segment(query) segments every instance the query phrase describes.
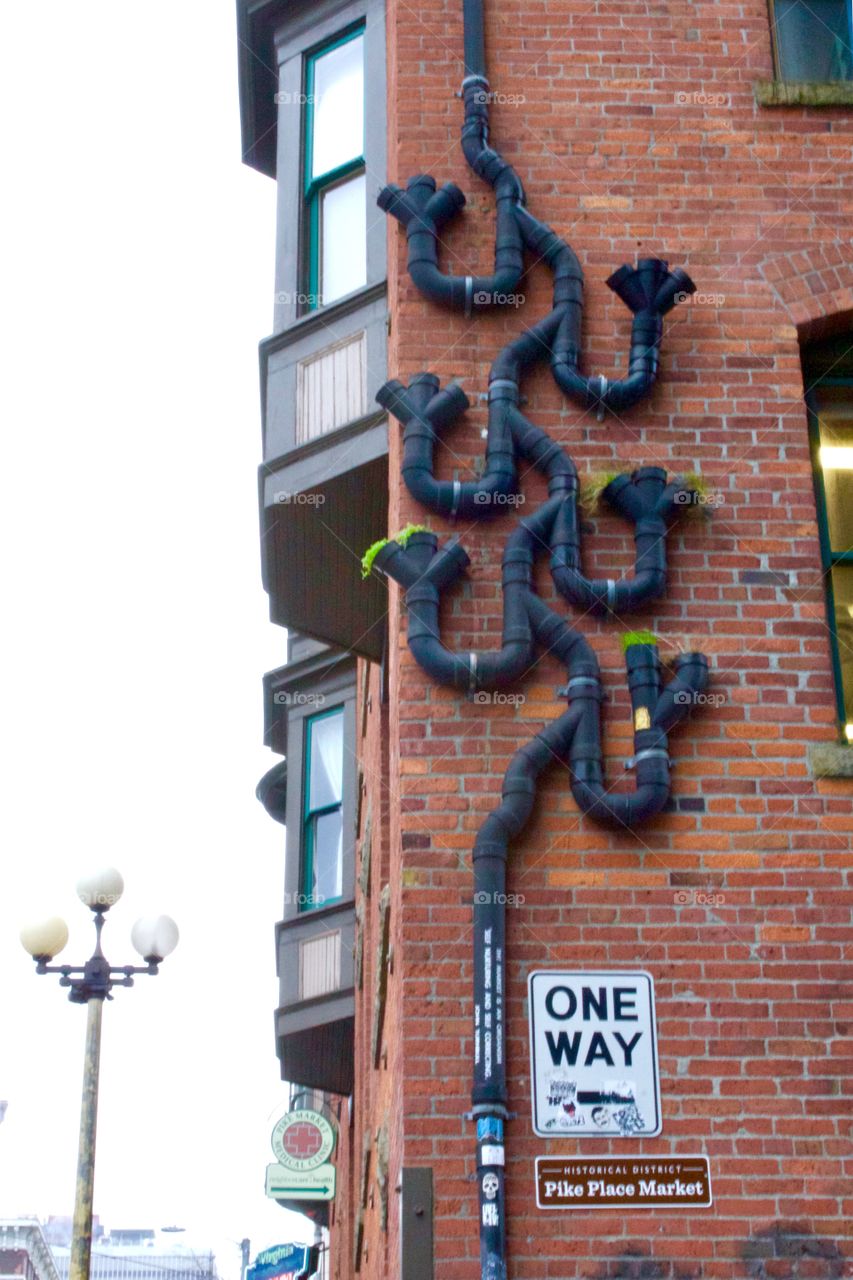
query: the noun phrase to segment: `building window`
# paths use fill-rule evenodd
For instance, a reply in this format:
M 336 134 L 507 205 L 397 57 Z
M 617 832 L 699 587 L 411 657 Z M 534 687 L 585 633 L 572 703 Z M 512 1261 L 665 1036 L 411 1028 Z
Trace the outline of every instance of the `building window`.
M 365 140 L 364 133 L 364 26 L 335 39 L 306 58 L 305 97 L 304 195 L 309 309 L 327 305 L 367 284 Z
M 297 363 L 296 445 L 302 444 L 364 416 L 369 412 L 366 379 L 366 333 L 362 330 Z
M 801 82 L 824 82 L 853 80 L 853 0 L 770 0 L 771 20 L 777 77 L 783 80 Z
M 818 375 L 807 393 L 820 536 L 839 721 L 845 741 L 853 743 L 853 339 L 851 335 L 846 360 L 823 361 L 829 372 Z
M 337 708 L 311 717 L 306 721 L 306 758 L 303 837 L 302 895 L 299 903 L 304 910 L 319 909 L 341 899 L 343 891 L 343 783 L 344 761 L 344 707 Z

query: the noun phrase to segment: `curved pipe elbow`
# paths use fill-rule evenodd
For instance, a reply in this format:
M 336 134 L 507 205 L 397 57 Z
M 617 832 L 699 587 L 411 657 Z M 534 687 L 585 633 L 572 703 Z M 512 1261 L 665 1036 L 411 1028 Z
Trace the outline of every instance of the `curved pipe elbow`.
M 646 604 L 662 595 L 666 584 L 665 572 L 658 570 L 644 571 L 631 578 L 596 580 L 587 579 L 576 570 L 565 568 L 552 571 L 554 582 L 561 594 L 577 607 L 601 615 L 616 612 L 630 611 Z
M 520 253 L 518 263 L 503 269 L 490 276 L 452 276 L 443 274 L 435 261 L 421 257 L 409 264 L 409 273 L 414 284 L 427 299 L 450 309 L 470 314 L 475 310 L 504 305 L 513 300 L 523 272 L 523 263 Z
M 560 594 L 578 609 L 591 612 L 599 616 L 615 612 L 630 611 L 660 597 L 665 590 L 666 576 L 664 570 L 654 569 L 642 571 L 632 578 L 589 580 L 576 568 L 558 565 L 551 568 L 552 578 Z
M 487 472 L 479 481 L 438 481 L 422 464 L 411 464 L 402 468 L 403 479 L 410 494 L 424 506 L 447 519 L 478 519 L 505 513 L 516 490 L 515 469 Z
M 631 408 L 649 395 L 656 381 L 656 372 L 646 369 L 625 379 L 611 382 L 605 378 L 591 379 L 590 383 L 598 381 L 602 389 L 596 403 L 601 405 L 613 413 L 623 412 Z
M 425 632 L 409 638 L 409 648 L 416 661 L 425 673 L 438 683 L 466 692 L 473 688 L 471 668 L 468 655 L 455 654 L 448 650 L 438 638 Z
M 574 779 L 571 786 L 573 797 L 581 810 L 598 823 L 619 830 L 631 830 L 654 817 L 664 809 L 670 797 L 670 785 L 668 779 L 640 785 L 634 793 L 629 794 L 621 793 L 615 794 L 606 790 L 603 785 Z
M 468 286 L 471 277 L 457 276 L 453 277 L 444 275 L 439 269 L 436 261 L 421 257 L 416 262 L 409 261 L 409 274 L 420 293 L 430 301 L 454 310 L 470 310 L 472 305 L 470 298 L 474 290 Z
M 666 585 L 666 574 L 664 570 L 652 569 L 639 573 L 634 578 L 618 580 L 615 585 L 615 607 L 617 611 L 637 609 L 661 597 L 664 593 Z
M 579 609 L 592 612 L 598 615 L 609 612 L 616 606 L 616 589 L 619 584 L 614 580 L 590 580 L 584 577 L 578 569 L 565 566 L 552 566 L 552 578 L 559 593 L 570 603 Z
M 552 374 L 560 390 L 568 397 L 584 408 L 594 407 L 598 402 L 598 397 L 592 395 L 589 384 L 590 380 L 580 374 L 576 364 L 571 363 L 564 357 L 555 356 L 552 360 Z
M 476 666 L 475 680 L 477 688 L 481 690 L 491 690 L 502 689 L 518 680 L 531 666 L 535 658 L 535 651 L 531 637 L 527 642 L 522 640 L 505 643 L 500 650 L 494 652 L 475 654 Z

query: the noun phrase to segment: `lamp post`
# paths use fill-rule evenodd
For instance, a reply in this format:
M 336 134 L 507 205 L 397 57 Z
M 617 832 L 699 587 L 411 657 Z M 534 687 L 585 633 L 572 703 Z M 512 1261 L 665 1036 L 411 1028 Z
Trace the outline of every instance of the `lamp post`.
M 69 988 L 69 1000 L 87 1005 L 87 1020 L 78 1157 L 69 1280 L 89 1280 L 91 1246 L 96 1133 L 102 1013 L 104 999 L 110 999 L 113 986 L 132 986 L 137 973 L 157 975 L 161 961 L 174 950 L 179 938 L 177 924 L 167 916 L 138 919 L 131 931 L 132 944 L 146 962 L 143 966 L 111 966 L 101 950 L 101 938 L 106 912 L 120 899 L 124 886 L 120 872 L 110 868 L 81 879 L 76 886 L 78 897 L 93 911 L 96 934 L 95 950 L 83 966 L 49 964 L 64 948 L 69 937 L 65 921 L 56 917 L 25 927 L 21 932 L 22 944 L 35 960 L 37 974 L 59 974 L 60 985 Z

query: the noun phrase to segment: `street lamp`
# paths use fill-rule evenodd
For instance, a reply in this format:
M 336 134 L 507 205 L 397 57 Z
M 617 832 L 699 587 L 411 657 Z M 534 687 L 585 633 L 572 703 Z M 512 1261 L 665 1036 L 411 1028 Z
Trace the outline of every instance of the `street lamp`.
M 113 867 L 82 878 L 76 886 L 78 897 L 93 911 L 96 934 L 95 950 L 84 966 L 54 965 L 49 964 L 64 948 L 68 940 L 68 929 L 62 918 L 54 917 L 25 927 L 20 933 L 22 944 L 35 960 L 37 974 L 57 973 L 61 986 L 69 987 L 69 1000 L 87 1004 L 87 1021 L 77 1173 L 69 1280 L 89 1280 L 91 1248 L 98 1088 L 103 1000 L 110 999 L 113 986 L 132 986 L 137 973 L 157 975 L 161 961 L 174 950 L 179 938 L 177 924 L 167 916 L 141 918 L 135 923 L 131 932 L 132 944 L 146 962 L 144 966 L 111 967 L 101 950 L 101 937 L 106 911 L 120 899 L 124 886 L 122 877 Z

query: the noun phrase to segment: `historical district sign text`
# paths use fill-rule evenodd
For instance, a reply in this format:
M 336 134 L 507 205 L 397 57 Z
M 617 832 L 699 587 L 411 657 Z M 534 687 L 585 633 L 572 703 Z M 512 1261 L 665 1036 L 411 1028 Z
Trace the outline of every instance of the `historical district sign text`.
M 542 1157 L 536 1158 L 537 1204 L 540 1209 L 603 1208 L 612 1209 L 618 1207 L 630 1210 L 660 1208 L 709 1207 L 712 1201 L 708 1159 L 703 1156 L 681 1157 L 596 1158 Z

